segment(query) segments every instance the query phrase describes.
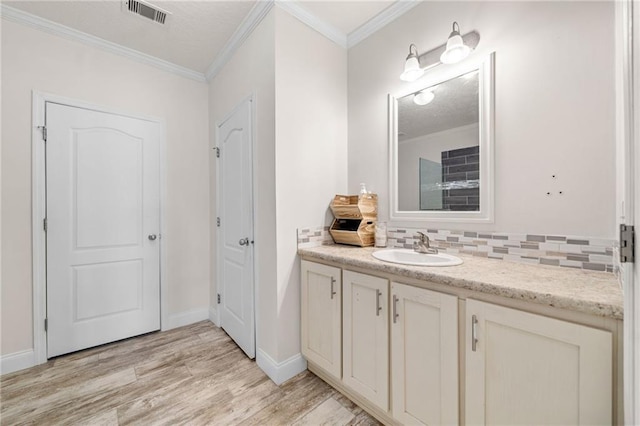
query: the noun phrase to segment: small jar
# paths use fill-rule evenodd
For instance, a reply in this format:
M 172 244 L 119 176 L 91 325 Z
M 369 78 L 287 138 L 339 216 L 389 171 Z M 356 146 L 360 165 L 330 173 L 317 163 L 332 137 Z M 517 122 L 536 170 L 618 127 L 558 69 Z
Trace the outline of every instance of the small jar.
M 375 247 L 387 247 L 387 229 L 386 222 L 376 222 L 375 231 Z

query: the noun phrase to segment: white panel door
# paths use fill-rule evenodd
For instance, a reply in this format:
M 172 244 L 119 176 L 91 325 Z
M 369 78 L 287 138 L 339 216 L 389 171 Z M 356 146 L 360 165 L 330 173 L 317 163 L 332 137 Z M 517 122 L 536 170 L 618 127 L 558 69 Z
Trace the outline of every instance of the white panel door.
M 46 122 L 48 133 L 46 146 L 47 214 L 47 315 L 48 321 L 47 348 L 48 358 L 160 329 L 159 246 L 159 124 L 123 116 L 47 102 L 46 107 Z
M 341 378 L 342 368 L 342 302 L 341 269 L 303 260 L 301 260 L 301 338 L 302 354 L 310 361 L 327 371 L 337 379 Z
M 221 222 L 218 234 L 218 266 L 219 270 L 218 291 L 220 295 L 220 325 L 250 358 L 255 358 L 254 291 L 253 255 L 253 217 L 252 152 L 252 123 L 251 100 L 244 100 L 218 128 L 218 146 L 220 150 L 220 157 L 218 163 L 218 214 Z
M 392 416 L 403 424 L 421 425 L 453 425 L 458 423 L 458 297 L 392 282 L 391 286 L 392 302 L 391 346 L 392 374 Z
M 484 424 L 491 425 L 606 425 L 612 423 L 612 337 L 610 332 L 549 318 L 474 300 L 467 300 L 466 307 L 467 332 L 466 341 L 466 423 L 472 425 Z
M 389 344 L 388 281 L 381 278 L 349 271 L 343 271 L 343 382 L 348 387 L 365 397 L 386 412 L 389 408 Z

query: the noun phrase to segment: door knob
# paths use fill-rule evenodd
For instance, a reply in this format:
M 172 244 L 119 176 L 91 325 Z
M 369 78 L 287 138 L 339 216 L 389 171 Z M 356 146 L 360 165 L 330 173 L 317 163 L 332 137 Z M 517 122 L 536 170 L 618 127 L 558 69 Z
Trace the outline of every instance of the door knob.
M 157 239 L 157 235 L 155 234 L 150 234 L 149 236 L 148 234 L 148 239 L 152 241 L 156 240 Z
M 248 238 L 241 239 L 239 240 L 239 244 L 242 246 L 249 245 L 249 238 L 247 237 Z

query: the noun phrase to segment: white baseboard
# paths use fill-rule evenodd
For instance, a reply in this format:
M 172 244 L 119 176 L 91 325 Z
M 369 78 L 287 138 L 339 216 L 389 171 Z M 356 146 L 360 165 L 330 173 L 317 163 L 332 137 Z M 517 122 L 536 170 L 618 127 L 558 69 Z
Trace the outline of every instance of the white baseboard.
M 32 348 L 24 351 L 13 353 L 14 354 L 2 355 L 0 358 L 0 374 L 5 374 L 17 371 L 24 369 L 29 368 L 36 365 L 35 358 L 35 353 Z
M 256 362 L 259 366 L 275 384 L 279 385 L 307 369 L 307 363 L 301 354 L 297 354 L 284 361 L 279 363 L 273 360 L 270 356 L 260 349 L 258 348 L 256 352 Z
M 218 321 L 217 310 L 212 307 L 210 307 L 209 310 L 209 320 L 214 324 L 219 327 Z
M 206 309 L 199 309 L 181 313 L 168 315 L 168 319 L 166 324 L 162 324 L 162 331 L 165 331 L 184 326 L 196 323 L 197 322 L 207 320 L 209 319 L 209 310 L 205 308 Z

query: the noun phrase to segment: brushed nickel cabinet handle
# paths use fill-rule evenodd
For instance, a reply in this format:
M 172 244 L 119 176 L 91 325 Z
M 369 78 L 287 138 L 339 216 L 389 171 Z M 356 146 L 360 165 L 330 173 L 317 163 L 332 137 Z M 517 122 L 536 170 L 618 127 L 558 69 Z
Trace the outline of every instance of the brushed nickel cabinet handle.
M 331 277 L 331 299 L 334 299 L 334 295 L 336 295 L 336 291 L 334 291 L 334 285 L 336 281 L 337 280 L 333 277 Z
M 477 325 L 478 321 L 476 315 L 472 315 L 472 325 L 471 323 L 472 331 L 472 351 L 476 352 L 477 348 L 477 344 L 478 342 L 477 335 Z
M 382 294 L 380 290 L 376 290 L 376 316 L 379 316 L 382 309 L 381 305 L 380 304 L 380 298 Z
M 393 295 L 393 303 L 392 307 L 393 323 L 396 323 L 399 316 L 399 315 L 397 312 L 397 307 L 398 297 L 395 295 Z

